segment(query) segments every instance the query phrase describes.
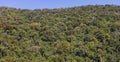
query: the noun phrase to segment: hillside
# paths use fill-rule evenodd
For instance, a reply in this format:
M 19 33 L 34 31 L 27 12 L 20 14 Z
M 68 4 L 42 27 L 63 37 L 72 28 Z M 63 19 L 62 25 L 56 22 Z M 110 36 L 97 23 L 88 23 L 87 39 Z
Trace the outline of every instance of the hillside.
M 0 7 L 0 62 L 120 62 L 120 6 L 110 5 L 98 5 L 92 6 L 94 5 L 87 5 L 89 6 L 84 6 L 68 8 L 50 9 L 37 9 L 33 10 L 25 9 L 20 9 L 5 7 Z

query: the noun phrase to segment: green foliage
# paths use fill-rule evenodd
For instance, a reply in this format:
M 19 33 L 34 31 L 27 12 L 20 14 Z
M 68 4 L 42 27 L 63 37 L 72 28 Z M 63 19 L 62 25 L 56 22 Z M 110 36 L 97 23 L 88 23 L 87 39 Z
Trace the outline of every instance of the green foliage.
M 0 7 L 0 62 L 120 62 L 120 6 L 108 5 L 94 5 L 96 6 L 88 5 L 90 6 L 85 6 L 69 8 L 53 9 L 41 9 L 43 10 L 37 9 L 33 10 L 23 9 L 19 9 L 4 7 Z

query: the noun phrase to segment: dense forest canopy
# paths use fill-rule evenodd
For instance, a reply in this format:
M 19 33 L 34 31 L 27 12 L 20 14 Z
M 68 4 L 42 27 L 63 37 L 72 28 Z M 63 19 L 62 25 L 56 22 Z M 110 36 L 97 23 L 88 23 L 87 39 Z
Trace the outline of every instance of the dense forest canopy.
M 84 6 L 68 8 L 52 9 L 37 9 L 33 10 L 25 9 L 20 9 L 5 7 L 0 7 L 0 62 L 120 62 L 120 6 L 110 5 L 87 5 L 89 6 Z

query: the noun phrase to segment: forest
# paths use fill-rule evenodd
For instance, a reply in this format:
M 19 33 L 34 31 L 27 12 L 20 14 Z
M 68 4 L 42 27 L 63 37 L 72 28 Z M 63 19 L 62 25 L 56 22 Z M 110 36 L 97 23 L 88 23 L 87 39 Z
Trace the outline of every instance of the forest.
M 20 9 L 9 7 L 0 7 L 0 62 L 120 62 L 120 6 L 114 5 L 89 5 L 85 6 L 79 6 L 66 8 L 44 9 L 36 9 L 32 10 L 28 9 Z

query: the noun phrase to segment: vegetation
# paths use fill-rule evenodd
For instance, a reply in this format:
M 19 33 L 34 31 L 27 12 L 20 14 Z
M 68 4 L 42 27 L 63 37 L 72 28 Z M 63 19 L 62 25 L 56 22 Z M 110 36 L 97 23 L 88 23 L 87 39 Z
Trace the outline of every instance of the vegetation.
M 89 6 L 74 7 L 70 8 L 52 9 L 37 9 L 33 10 L 23 9 L 10 8 L 6 7 L 0 7 L 0 62 L 120 62 L 120 6 L 110 5 L 97 5 L 93 6 L 91 5 L 87 5 Z

